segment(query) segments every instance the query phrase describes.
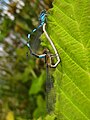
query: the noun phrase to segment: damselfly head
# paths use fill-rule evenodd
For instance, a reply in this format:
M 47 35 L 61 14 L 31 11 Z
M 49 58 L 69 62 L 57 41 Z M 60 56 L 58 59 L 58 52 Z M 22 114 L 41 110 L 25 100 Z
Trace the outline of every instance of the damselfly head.
M 45 14 L 47 14 L 45 9 L 41 11 L 40 15 Z
M 47 14 L 45 9 L 43 10 L 42 10 L 40 14 L 39 19 L 41 22 L 45 22 L 46 20 L 46 16 Z

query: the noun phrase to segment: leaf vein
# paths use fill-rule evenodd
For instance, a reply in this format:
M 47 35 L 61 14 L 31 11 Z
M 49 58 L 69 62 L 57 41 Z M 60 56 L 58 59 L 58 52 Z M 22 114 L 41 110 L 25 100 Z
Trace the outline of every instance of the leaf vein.
M 62 94 L 69 100 L 67 101 L 71 101 L 70 102 L 74 107 L 75 108 L 88 120 L 90 119 L 79 109 L 77 105 L 74 104 L 71 100 L 65 93 L 61 88 L 61 90 Z

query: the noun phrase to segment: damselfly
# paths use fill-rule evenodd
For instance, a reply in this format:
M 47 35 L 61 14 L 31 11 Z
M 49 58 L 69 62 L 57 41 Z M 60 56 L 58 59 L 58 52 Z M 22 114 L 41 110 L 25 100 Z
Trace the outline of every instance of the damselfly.
M 31 34 L 32 34 L 36 31 L 41 27 L 43 27 L 43 32 L 44 30 L 45 35 L 53 49 L 55 53 L 54 55 L 50 53 L 48 49 L 44 50 L 43 54 L 39 55 L 33 52 L 33 50 L 31 48 L 29 41 L 27 43 L 28 49 L 29 47 L 30 54 L 31 54 L 36 57 L 39 58 L 44 58 L 45 59 L 46 69 L 47 73 L 46 71 L 47 75 L 46 84 L 46 92 L 47 96 L 46 94 L 47 105 L 47 109 L 49 113 L 52 111 L 54 102 L 55 102 L 55 96 L 53 86 L 53 81 L 51 75 L 49 74 L 49 70 L 50 68 L 54 68 L 57 67 L 58 63 L 59 65 L 60 59 L 58 53 L 54 45 L 47 32 L 46 31 L 45 27 L 46 25 L 46 10 L 43 10 L 40 14 L 39 19 L 40 23 L 38 27 L 33 30 L 29 35 L 28 33 L 28 38 L 32 37 L 31 36 Z M 57 58 L 57 62 L 54 64 L 52 64 L 52 57 L 56 57 Z M 53 96 L 53 100 L 52 98 Z
M 30 38 L 33 33 L 37 31 L 37 30 L 43 26 L 46 21 L 46 17 L 47 13 L 46 15 L 46 10 L 43 10 L 40 14 L 39 18 L 39 22 L 40 22 L 38 27 L 32 30 L 32 31 L 29 35 L 28 33 L 28 38 Z
M 45 27 L 46 25 L 46 14 L 47 16 L 46 10 L 43 10 L 40 14 L 39 19 L 40 23 L 38 27 L 32 30 L 32 31 L 29 35 L 28 33 L 28 38 L 32 37 L 31 36 L 31 34 L 32 34 L 40 28 L 43 27 L 43 32 L 44 30 L 45 36 L 46 36 L 54 51 L 57 59 L 57 61 L 53 66 L 51 63 L 51 67 L 55 67 L 59 64 L 60 60 L 58 53 L 54 45 L 47 32 L 46 31 Z M 27 45 L 29 48 L 28 44 Z M 29 42 L 28 41 L 28 43 L 29 43 Z
M 51 57 L 55 57 L 55 55 L 52 55 L 49 51 L 48 49 L 45 49 L 43 53 L 44 54 L 39 55 L 33 52 L 33 50 L 31 48 L 29 42 L 27 45 L 29 49 L 31 55 L 32 55 L 38 58 L 43 58 L 45 62 L 46 66 L 46 104 L 47 112 L 50 113 L 54 110 L 55 96 L 55 91 L 53 82 L 53 78 L 50 73 L 50 68 L 52 67 L 51 62 Z

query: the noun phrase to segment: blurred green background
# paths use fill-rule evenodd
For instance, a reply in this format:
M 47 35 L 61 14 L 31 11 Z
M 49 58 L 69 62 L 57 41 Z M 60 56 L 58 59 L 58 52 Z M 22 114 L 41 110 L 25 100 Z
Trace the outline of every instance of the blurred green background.
M 45 70 L 43 61 L 41 61 L 31 56 L 30 55 L 26 57 L 26 53 L 28 49 L 25 44 L 27 40 L 27 34 L 31 32 L 38 24 L 38 17 L 41 11 L 41 10 L 45 9 L 48 11 L 52 6 L 52 1 L 54 0 L 0 0 L 0 120 L 36 120 L 39 118 L 43 119 L 46 115 L 45 102 Z M 39 37 L 42 32 L 41 30 L 37 32 L 32 36 L 32 46 L 35 51 L 39 48 L 38 53 L 41 53 L 43 47 L 39 47 L 40 41 L 38 40 L 37 44 L 35 40 Z

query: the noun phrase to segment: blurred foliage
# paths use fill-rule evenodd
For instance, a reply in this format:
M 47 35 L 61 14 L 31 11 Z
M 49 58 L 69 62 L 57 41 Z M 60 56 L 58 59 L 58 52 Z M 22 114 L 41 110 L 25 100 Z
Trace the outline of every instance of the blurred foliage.
M 38 25 L 38 16 L 41 10 L 44 9 L 48 10 L 52 6 L 52 2 L 53 0 L 16 0 L 1 0 L 0 3 L 0 120 L 28 120 L 33 119 L 35 120 L 39 118 L 39 116 L 42 120 L 45 115 L 46 117 L 45 104 L 45 72 L 43 62 L 42 60 L 40 61 L 28 55 L 28 60 L 26 57 L 26 53 L 28 49 L 25 44 L 26 44 L 27 38 L 27 34 L 34 28 Z M 32 37 L 32 41 L 34 40 L 36 35 L 37 35 L 43 31 L 39 31 L 39 33 L 37 33 Z

